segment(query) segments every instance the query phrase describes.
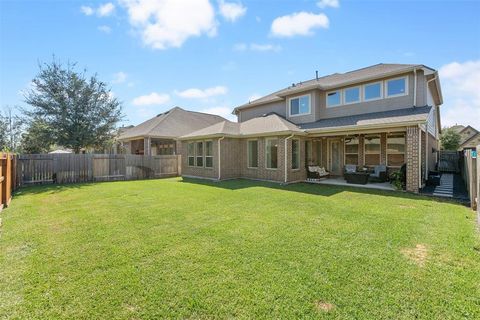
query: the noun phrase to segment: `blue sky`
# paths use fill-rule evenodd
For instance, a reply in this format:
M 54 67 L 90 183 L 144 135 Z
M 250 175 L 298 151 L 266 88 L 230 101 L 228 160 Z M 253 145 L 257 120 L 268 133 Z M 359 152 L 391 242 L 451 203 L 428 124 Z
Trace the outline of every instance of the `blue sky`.
M 321 75 L 347 71 L 379 63 L 420 63 L 440 70 L 445 102 L 441 111 L 443 124 L 466 123 L 480 127 L 480 1 L 344 1 L 340 0 L 292 1 L 177 0 L 43 1 L 1 0 L 0 5 L 0 107 L 24 104 L 21 93 L 38 71 L 38 61 L 50 61 L 53 55 L 63 61 L 75 61 L 110 84 L 114 95 L 124 103 L 125 124 L 136 124 L 175 105 L 189 109 L 216 113 L 227 116 L 233 108 L 253 98 L 270 93 L 296 82 L 313 78 L 317 69 Z

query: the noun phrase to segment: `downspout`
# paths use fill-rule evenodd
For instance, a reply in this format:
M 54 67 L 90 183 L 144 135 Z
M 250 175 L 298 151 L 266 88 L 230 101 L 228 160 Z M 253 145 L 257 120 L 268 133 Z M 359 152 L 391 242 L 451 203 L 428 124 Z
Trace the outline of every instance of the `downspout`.
M 413 87 L 414 93 L 413 91 L 414 95 L 414 100 L 413 107 L 416 107 L 417 101 L 417 70 L 415 67 L 413 71 L 414 73 L 414 89 Z
M 224 140 L 225 137 L 223 135 L 218 141 L 218 180 L 222 179 L 221 178 L 221 141 Z
M 426 139 L 425 144 L 425 171 L 424 175 L 425 180 L 428 180 L 429 168 L 429 148 L 428 143 L 429 139 L 428 124 L 428 120 L 425 124 L 426 128 L 425 135 Z
M 288 140 L 292 138 L 294 135 L 295 134 L 291 134 L 289 137 L 285 138 L 285 147 L 284 145 L 285 151 L 285 156 L 284 160 L 285 166 L 284 183 L 286 184 L 288 180 L 287 176 L 288 170 L 288 157 L 287 144 Z
M 418 126 L 419 131 L 418 138 L 419 139 L 418 144 L 418 162 L 419 166 L 418 171 L 418 188 L 421 189 L 422 185 L 422 181 L 421 177 L 422 171 L 421 166 L 422 162 L 421 155 L 422 150 L 421 147 L 421 140 L 422 132 L 420 124 Z

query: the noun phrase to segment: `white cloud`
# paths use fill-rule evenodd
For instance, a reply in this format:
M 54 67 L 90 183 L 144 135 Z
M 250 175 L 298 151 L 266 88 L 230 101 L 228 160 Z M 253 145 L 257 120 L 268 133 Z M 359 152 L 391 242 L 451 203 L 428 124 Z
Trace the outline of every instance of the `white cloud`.
M 215 86 L 217 87 L 213 87 L 205 89 L 204 90 L 196 88 L 192 88 L 182 91 L 175 91 L 175 93 L 179 96 L 183 98 L 196 99 L 204 99 L 209 98 L 215 96 L 222 95 L 226 94 L 228 90 L 226 87 L 222 86 Z
M 233 50 L 241 52 L 249 50 L 252 51 L 262 52 L 266 52 L 270 51 L 277 52 L 281 51 L 282 47 L 278 45 L 268 44 L 260 44 L 254 43 L 248 44 L 242 43 L 238 43 L 233 46 Z
M 121 72 L 118 72 L 113 75 L 113 79 L 112 82 L 115 83 L 123 83 L 127 80 L 128 76 L 125 72 L 119 71 Z
M 338 8 L 339 6 L 339 0 L 320 0 L 317 4 L 321 9 L 328 7 Z
M 444 103 L 440 108 L 440 112 L 442 120 L 442 126 L 450 126 L 456 124 L 471 125 L 476 128 L 480 128 L 480 91 L 479 87 L 480 79 L 480 58 L 479 60 L 460 62 L 453 62 L 442 66 L 439 70 L 439 75 L 442 87 L 442 91 L 444 99 Z
M 92 15 L 94 13 L 94 9 L 88 6 L 81 6 L 80 11 L 81 9 L 81 12 L 88 16 Z
M 105 25 L 102 25 L 98 27 L 98 30 L 102 32 L 107 34 L 111 33 L 111 28 L 109 26 Z
M 97 10 L 97 14 L 102 17 L 108 16 L 114 11 L 115 7 L 111 2 L 110 2 L 100 6 L 99 7 Z
M 225 2 L 224 0 L 220 0 L 219 3 L 220 14 L 227 20 L 233 22 L 234 22 L 245 14 L 247 10 L 247 8 L 240 3 L 230 2 Z
M 215 114 L 225 118 L 231 121 L 235 121 L 237 120 L 236 116 L 232 114 L 232 109 L 228 107 L 214 107 L 210 108 L 207 108 L 200 111 L 200 112 L 212 114 Z
M 325 29 L 329 27 L 329 20 L 327 16 L 323 13 L 317 14 L 306 12 L 299 12 L 279 17 L 275 19 L 272 23 L 271 28 L 271 32 L 274 36 L 283 37 L 292 37 L 298 35 L 304 36 L 313 34 L 313 29 L 321 28 L 325 28 Z
M 209 0 L 160 0 L 156 1 L 146 0 L 120 0 L 122 5 L 127 9 L 130 23 L 140 35 L 144 44 L 155 49 L 166 49 L 172 47 L 181 47 L 186 40 L 191 37 L 197 37 L 205 34 L 209 36 L 216 35 L 217 22 L 216 24 L 214 9 Z
M 132 101 L 133 105 L 138 106 L 156 105 L 160 105 L 170 101 L 170 96 L 167 94 L 153 92 L 149 94 L 137 97 Z

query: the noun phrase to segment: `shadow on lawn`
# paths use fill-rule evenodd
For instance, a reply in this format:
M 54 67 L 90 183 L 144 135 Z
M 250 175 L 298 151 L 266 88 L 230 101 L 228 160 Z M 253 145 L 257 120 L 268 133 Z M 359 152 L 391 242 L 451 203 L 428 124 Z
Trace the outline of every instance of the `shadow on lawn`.
M 231 190 L 236 190 L 254 187 L 263 187 L 273 189 L 304 193 L 312 195 L 324 196 L 328 197 L 346 191 L 369 195 L 377 195 L 415 200 L 428 200 L 438 202 L 446 202 L 456 204 L 460 204 L 459 202 L 451 199 L 436 198 L 398 191 L 379 190 L 375 189 L 369 189 L 358 187 L 311 184 L 302 182 L 285 185 L 277 183 L 244 179 L 236 179 L 220 181 L 215 181 L 203 179 L 189 178 L 183 178 L 180 182 L 185 183 L 202 185 Z

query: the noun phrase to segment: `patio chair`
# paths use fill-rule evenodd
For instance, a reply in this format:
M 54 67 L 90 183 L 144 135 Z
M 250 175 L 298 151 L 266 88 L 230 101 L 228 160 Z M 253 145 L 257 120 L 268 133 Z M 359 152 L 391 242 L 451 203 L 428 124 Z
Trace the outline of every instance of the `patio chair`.
M 353 173 L 357 172 L 357 165 L 350 164 L 346 164 L 344 168 L 344 173 L 348 174 L 349 173 Z
M 374 168 L 374 172 L 370 174 L 369 180 L 372 182 L 386 182 L 388 177 L 387 176 L 387 167 L 384 165 L 376 165 Z
M 331 174 L 325 170 L 325 168 L 317 166 L 307 166 L 307 178 L 312 179 L 317 179 L 326 178 Z

